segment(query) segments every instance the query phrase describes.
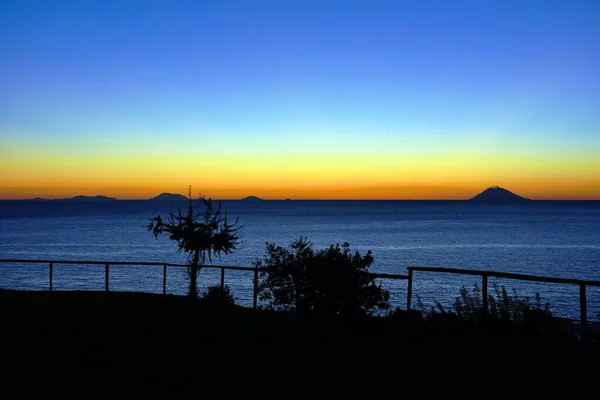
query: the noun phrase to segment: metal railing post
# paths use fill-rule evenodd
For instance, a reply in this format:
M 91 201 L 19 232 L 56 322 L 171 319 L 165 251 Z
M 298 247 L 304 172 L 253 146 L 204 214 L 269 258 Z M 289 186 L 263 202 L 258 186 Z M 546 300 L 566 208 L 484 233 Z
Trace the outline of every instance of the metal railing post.
M 221 280 L 220 284 L 221 288 L 221 293 L 224 293 L 225 277 L 225 269 L 223 268 L 221 268 Z
M 484 316 L 487 316 L 488 312 L 488 276 L 484 274 L 483 276 L 482 274 L 482 304 L 483 312 Z
M 105 291 L 108 292 L 109 290 L 109 263 L 105 264 Z
M 50 262 L 49 265 L 49 291 L 52 292 L 53 290 L 53 280 L 52 282 L 53 276 L 53 262 Z
M 587 339 L 587 307 L 586 290 L 586 286 L 583 282 L 580 285 L 580 313 L 581 313 L 580 317 L 581 321 L 580 326 L 581 340 L 585 342 Z
M 166 282 L 167 270 L 167 266 L 165 263 L 163 266 L 163 295 L 167 294 L 166 293 Z
M 412 281 L 413 271 L 409 266 L 408 271 L 408 275 L 407 294 L 407 306 L 406 310 L 409 311 L 411 310 L 411 306 L 412 288 Z
M 253 300 L 253 309 L 256 309 L 257 307 L 258 286 L 258 269 L 255 269 L 254 272 L 254 281 Z

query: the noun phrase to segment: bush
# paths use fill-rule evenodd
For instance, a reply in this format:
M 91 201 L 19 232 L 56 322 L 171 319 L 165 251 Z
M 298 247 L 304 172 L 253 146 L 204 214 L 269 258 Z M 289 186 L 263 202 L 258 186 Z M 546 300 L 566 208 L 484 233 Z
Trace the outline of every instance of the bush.
M 235 305 L 235 301 L 238 298 L 234 298 L 228 285 L 224 285 L 222 289 L 220 285 L 215 285 L 207 288 L 207 290 L 202 294 L 201 299 L 208 304 L 216 306 L 231 306 Z
M 515 289 L 512 290 L 512 295 L 509 295 L 505 287 L 494 284 L 493 289 L 495 296 L 488 293 L 488 309 L 483 310 L 481 289 L 475 284 L 471 295 L 466 288 L 462 287 L 460 291 L 460 297 L 457 297 L 454 304 L 454 310 L 458 317 L 466 321 L 477 321 L 485 315 L 486 317 L 505 321 L 509 321 L 521 325 L 525 323 L 527 318 L 535 314 L 551 316 L 550 307 L 548 301 L 542 306 L 540 293 L 536 293 L 534 303 L 532 303 L 528 297 L 519 297 Z
M 434 305 L 427 311 L 418 295 L 415 310 L 419 311 L 424 318 L 452 317 L 464 322 L 475 323 L 489 322 L 494 321 L 528 328 L 539 331 L 544 331 L 551 327 L 558 327 L 559 319 L 554 317 L 550 311 L 550 303 L 542 304 L 540 293 L 535 294 L 535 302 L 532 303 L 528 297 L 520 297 L 514 288 L 510 296 L 504 286 L 493 285 L 493 295 L 488 293 L 488 306 L 486 311 L 483 307 L 482 294 L 480 289 L 476 283 L 470 293 L 464 286 L 460 290 L 459 296 L 455 299 L 453 310 L 446 310 L 439 301 L 434 300 Z
M 259 275 L 259 292 L 260 300 L 267 303 L 266 308 L 281 310 L 294 310 L 300 312 L 313 312 L 325 315 L 341 315 L 372 314 L 374 309 L 389 310 L 389 292 L 376 283 L 374 277 L 367 273 L 374 260 L 370 250 L 362 257 L 358 251 L 352 253 L 348 243 L 331 245 L 327 248 L 315 252 L 305 237 L 292 242 L 289 249 L 266 242 L 266 257 L 262 260 L 256 260 L 254 266 L 267 269 Z

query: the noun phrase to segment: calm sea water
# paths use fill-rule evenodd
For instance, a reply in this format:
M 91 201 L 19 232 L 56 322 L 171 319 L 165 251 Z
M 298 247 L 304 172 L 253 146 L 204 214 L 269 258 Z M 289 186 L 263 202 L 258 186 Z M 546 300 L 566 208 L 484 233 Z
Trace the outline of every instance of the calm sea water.
M 406 266 L 430 266 L 488 270 L 600 281 L 600 202 L 532 202 L 525 205 L 480 205 L 458 201 L 267 201 L 261 202 L 223 201 L 223 208 L 232 218 L 238 217 L 242 225 L 240 246 L 234 253 L 213 261 L 214 264 L 250 266 L 255 259 L 265 255 L 265 242 L 286 246 L 301 236 L 307 237 L 317 249 L 336 243 L 349 242 L 352 249 L 363 253 L 370 249 L 374 257 L 373 272 L 407 274 Z M 80 203 L 16 201 L 0 201 L 0 259 L 58 259 L 71 260 L 185 262 L 185 255 L 176 253 L 176 245 L 165 237 L 154 238 L 145 227 L 149 218 L 159 214 L 166 215 L 169 209 L 168 204 L 145 201 L 121 201 L 106 203 Z M 538 291 L 556 315 L 575 318 L 579 315 L 579 288 L 575 285 L 527 282 L 505 279 L 490 279 L 490 286 L 495 283 L 517 291 L 518 295 L 532 298 Z M 450 308 L 462 285 L 471 289 L 475 283 L 482 285 L 477 277 L 421 272 L 415 272 L 413 292 L 429 307 L 435 299 Z M 117 291 L 139 291 L 160 293 L 162 289 L 162 267 L 134 266 L 113 266 L 110 272 L 110 289 Z M 91 265 L 55 265 L 53 284 L 54 290 L 104 290 L 104 267 Z M 43 290 L 48 288 L 48 265 L 0 263 L 0 288 Z M 227 271 L 226 280 L 239 304 L 250 305 L 252 300 L 252 273 Z M 383 286 L 391 291 L 393 306 L 406 307 L 406 281 L 381 280 Z M 186 291 L 185 272 L 181 269 L 168 268 L 167 292 L 184 295 Z M 600 288 L 588 288 L 588 314 L 592 320 L 600 319 Z M 220 281 L 219 270 L 202 270 L 200 278 L 201 290 Z

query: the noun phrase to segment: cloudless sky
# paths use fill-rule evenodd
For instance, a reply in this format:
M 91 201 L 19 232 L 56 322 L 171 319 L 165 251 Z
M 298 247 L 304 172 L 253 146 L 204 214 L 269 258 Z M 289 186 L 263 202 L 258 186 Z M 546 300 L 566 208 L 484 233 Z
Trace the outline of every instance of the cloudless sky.
M 427 1 L 149 1 L 57 1 L 3 0 L 0 4 L 0 198 L 63 197 L 100 194 L 122 198 L 148 198 L 165 191 L 187 194 L 187 187 L 214 198 L 238 198 L 253 194 L 266 198 L 335 198 L 466 199 L 495 184 L 530 198 L 600 199 L 600 1 Z

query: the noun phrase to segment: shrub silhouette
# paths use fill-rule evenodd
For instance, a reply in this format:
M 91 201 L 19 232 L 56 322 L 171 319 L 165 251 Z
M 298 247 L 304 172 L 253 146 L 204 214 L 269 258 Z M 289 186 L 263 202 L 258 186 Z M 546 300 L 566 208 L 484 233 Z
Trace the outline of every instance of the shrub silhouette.
M 215 285 L 213 286 L 209 286 L 206 291 L 202 294 L 201 299 L 207 303 L 211 305 L 218 306 L 231 306 L 235 305 L 236 298 L 234 298 L 228 285 L 224 285 L 223 288 L 219 285 Z
M 220 258 L 221 254 L 228 254 L 235 250 L 239 241 L 238 232 L 241 227 L 237 218 L 234 223 L 229 223 L 226 212 L 221 211 L 221 202 L 215 209 L 211 199 L 200 196 L 200 205 L 196 207 L 192 204 L 191 186 L 188 191 L 188 206 L 186 214 L 182 214 L 181 208 L 176 214 L 171 210 L 169 214 L 169 221 L 165 223 L 160 215 L 150 219 L 147 229 L 151 231 L 155 237 L 164 233 L 169 233 L 169 239 L 178 242 L 178 250 L 189 254 L 187 271 L 189 279 L 188 296 L 198 298 L 197 279 L 202 265 L 209 261 L 215 256 Z M 201 207 L 201 211 L 196 210 Z
M 453 305 L 453 310 L 448 310 L 438 301 L 434 299 L 434 305 L 427 311 L 423 303 L 421 298 L 417 295 L 416 305 L 413 309 L 421 312 L 424 316 L 436 314 L 444 314 L 453 313 L 460 319 L 465 321 L 476 322 L 480 321 L 483 317 L 509 321 L 517 323 L 522 323 L 529 314 L 536 313 L 552 316 L 549 302 L 542 304 L 540 294 L 536 292 L 534 304 L 530 300 L 528 296 L 520 297 L 517 293 L 516 289 L 512 288 L 512 295 L 509 295 L 505 287 L 494 284 L 493 289 L 494 295 L 488 293 L 488 310 L 483 309 L 482 295 L 481 290 L 475 283 L 471 293 L 464 285 L 460 290 L 458 298 L 457 296 Z
M 454 310 L 458 317 L 466 321 L 477 321 L 483 317 L 512 322 L 518 324 L 524 324 L 527 318 L 536 313 L 542 315 L 552 316 L 548 302 L 542 305 L 540 293 L 536 293 L 534 303 L 532 303 L 528 297 L 522 297 L 518 296 L 516 289 L 512 288 L 512 295 L 509 295 L 505 287 L 494 284 L 493 289 L 495 296 L 488 293 L 488 308 L 487 313 L 483 313 L 482 296 L 481 291 L 476 283 L 471 293 L 463 286 L 460 291 L 460 297 L 455 298 Z
M 488 310 L 483 309 L 482 294 L 479 286 L 475 284 L 471 292 L 463 286 L 455 300 L 452 310 L 445 309 L 439 301 L 434 300 L 434 304 L 427 312 L 419 295 L 414 310 L 418 310 L 425 319 L 435 319 L 454 320 L 476 324 L 486 324 L 497 327 L 502 326 L 506 327 L 510 326 L 524 328 L 531 333 L 540 334 L 545 334 L 549 332 L 556 332 L 563 325 L 562 321 L 551 313 L 549 302 L 542 304 L 540 293 L 535 293 L 535 301 L 533 302 L 526 296 L 522 297 L 518 295 L 515 288 L 510 295 L 504 286 L 493 285 L 493 294 L 488 294 Z
M 375 308 L 383 310 L 389 309 L 389 292 L 375 282 L 375 278 L 369 275 L 368 271 L 374 259 L 370 250 L 362 257 L 358 251 L 352 253 L 348 243 L 332 245 L 322 250 L 314 251 L 310 242 L 301 237 L 290 244 L 289 249 L 266 242 L 266 255 L 263 260 L 257 259 L 254 263 L 255 267 L 267 268 L 259 276 L 259 294 L 261 302 L 266 302 L 266 308 L 281 310 L 293 310 L 306 313 L 310 312 L 325 315 L 343 315 L 372 314 Z

